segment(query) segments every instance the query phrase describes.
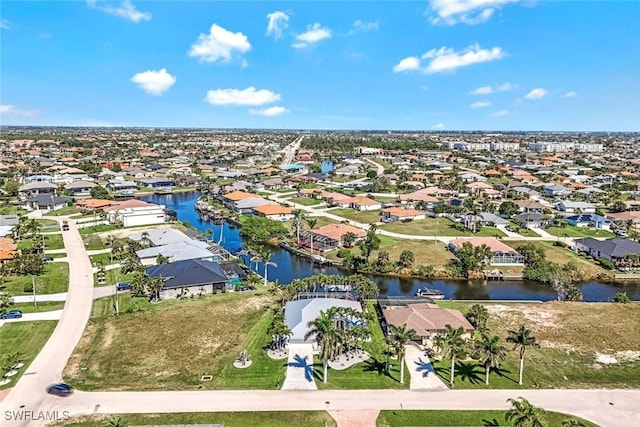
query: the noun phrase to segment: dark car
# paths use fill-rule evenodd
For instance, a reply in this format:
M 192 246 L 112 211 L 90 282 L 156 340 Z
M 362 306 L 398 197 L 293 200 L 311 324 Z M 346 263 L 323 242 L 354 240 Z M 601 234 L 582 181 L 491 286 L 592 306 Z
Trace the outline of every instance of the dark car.
M 42 259 L 43 262 L 46 262 L 53 261 L 54 258 L 50 256 L 43 256 Z
M 0 319 L 14 319 L 21 318 L 23 315 L 22 311 L 18 310 L 12 310 L 5 313 L 0 314 Z
M 66 397 L 72 394 L 73 392 L 73 388 L 67 384 L 63 383 L 56 383 L 58 384 L 53 384 L 47 387 L 46 392 L 47 390 L 47 393 L 62 397 Z
M 131 290 L 131 283 L 129 282 L 119 282 L 118 284 L 117 282 L 116 289 L 119 291 Z
M 63 224 L 62 226 L 62 230 L 64 231 L 68 231 L 69 229 L 69 225 L 67 224 Z

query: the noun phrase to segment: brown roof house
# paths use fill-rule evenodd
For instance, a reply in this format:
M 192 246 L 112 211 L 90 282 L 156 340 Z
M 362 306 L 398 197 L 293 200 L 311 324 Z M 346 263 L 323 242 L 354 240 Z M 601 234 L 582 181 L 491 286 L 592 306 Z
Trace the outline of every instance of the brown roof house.
M 329 224 L 300 234 L 301 239 L 300 244 L 313 250 L 322 252 L 339 248 L 342 244 L 342 238 L 345 234 L 350 233 L 356 234 L 357 238 L 361 238 L 365 236 L 366 232 L 351 225 L 339 223 L 341 224 Z

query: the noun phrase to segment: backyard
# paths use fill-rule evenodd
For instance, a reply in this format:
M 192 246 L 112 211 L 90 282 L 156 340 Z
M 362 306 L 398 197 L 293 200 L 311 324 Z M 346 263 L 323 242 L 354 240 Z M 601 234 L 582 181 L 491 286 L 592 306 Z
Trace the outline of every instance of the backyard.
M 24 362 L 24 366 L 20 368 L 18 374 L 12 377 L 12 381 L 0 387 L 2 389 L 12 387 L 23 374 L 44 345 L 56 326 L 57 321 L 38 321 L 36 322 L 24 322 L 8 323 L 0 327 L 0 346 L 3 354 L 18 354 L 18 358 Z
M 640 330 L 636 327 L 640 322 L 640 305 L 634 304 L 549 302 L 545 303 L 512 304 L 492 303 L 484 304 L 491 313 L 488 324 L 491 333 L 501 337 L 501 343 L 508 348 L 507 357 L 498 370 L 491 371 L 489 388 L 621 388 L 637 388 L 640 384 L 640 377 L 637 373 L 640 368 Z M 524 367 L 523 386 L 518 386 L 518 352 L 505 342 L 508 330 L 516 330 L 520 325 L 524 325 L 531 330 L 541 348 L 527 348 Z M 484 367 L 470 359 L 457 362 L 454 388 L 488 388 L 484 383 Z M 450 369 L 450 360 L 434 361 L 434 368 L 443 381 L 448 384 Z M 441 307 L 454 308 L 465 312 L 473 303 L 449 302 L 438 302 Z
M 386 231 L 407 235 L 424 236 L 451 236 L 472 237 L 476 236 L 505 237 L 504 233 L 496 228 L 492 227 L 483 227 L 476 233 L 466 230 L 458 229 L 455 223 L 446 218 L 440 218 L 436 219 L 428 217 L 423 220 L 416 220 L 404 223 L 402 222 L 395 222 L 381 225 L 379 228 Z
M 3 291 L 7 292 L 12 295 L 17 295 L 34 294 L 32 284 L 35 283 L 35 293 L 39 295 L 66 292 L 68 288 L 69 278 L 68 262 L 48 262 L 45 265 L 43 274 L 38 276 L 14 275 L 5 277 L 2 285 Z

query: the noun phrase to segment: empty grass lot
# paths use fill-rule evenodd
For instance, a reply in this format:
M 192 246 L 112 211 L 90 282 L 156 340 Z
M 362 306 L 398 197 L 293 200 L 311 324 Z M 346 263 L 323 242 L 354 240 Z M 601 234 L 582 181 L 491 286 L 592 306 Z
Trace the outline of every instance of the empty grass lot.
M 66 216 L 81 213 L 81 211 L 78 207 L 74 205 L 75 206 L 66 206 L 62 208 L 58 209 L 54 211 L 50 211 L 45 213 L 44 216 Z
M 347 208 L 339 208 L 335 209 L 332 209 L 327 212 L 344 218 L 353 221 L 366 224 L 376 223 L 381 221 L 381 217 L 380 210 L 368 211 L 356 211 L 355 209 Z
M 19 358 L 24 362 L 24 366 L 20 368 L 18 374 L 12 377 L 12 381 L 5 385 L 0 387 L 0 390 L 14 386 L 44 345 L 56 326 L 57 321 L 39 321 L 37 322 L 26 322 L 8 323 L 0 327 L 0 348 L 3 354 L 13 354 L 17 352 Z
M 380 412 L 376 424 L 379 427 L 431 426 L 513 426 L 505 421 L 505 411 L 493 410 L 462 411 L 440 410 L 387 410 Z M 570 415 L 554 412 L 545 412 L 544 418 L 547 426 L 561 426 L 563 421 L 570 419 L 580 420 L 585 427 L 597 427 L 596 425 L 585 420 Z
M 233 412 L 211 413 L 178 413 L 156 414 L 123 414 L 119 416 L 128 426 L 143 425 L 217 425 L 228 427 L 245 427 L 249 426 L 274 427 L 304 426 L 313 427 L 335 427 L 336 423 L 326 411 L 292 411 L 290 412 Z M 106 415 L 94 415 L 83 417 L 75 418 L 53 425 L 57 426 L 82 427 L 103 427 L 110 417 Z
M 324 202 L 320 199 L 316 199 L 307 197 L 294 197 L 286 201 L 306 206 L 314 206 L 322 203 Z
M 39 276 L 33 276 L 33 280 L 36 286 L 36 294 L 50 294 L 68 291 L 69 275 L 68 263 L 64 262 L 50 262 L 45 264 L 45 269 L 43 274 Z M 4 291 L 12 295 L 19 295 L 32 294 L 32 276 L 15 276 L 6 276 L 3 284 L 0 288 L 4 287 Z
M 578 266 L 580 271 L 584 272 L 586 277 L 596 277 L 603 274 L 607 274 L 608 271 L 591 261 L 566 248 L 555 246 L 553 242 L 547 241 L 512 241 L 504 240 L 504 243 L 513 248 L 516 248 L 521 245 L 530 244 L 544 249 L 546 259 L 550 260 L 563 265 L 572 262 L 576 263 Z
M 105 244 L 98 235 L 92 234 L 88 234 L 90 235 L 83 235 L 82 238 L 84 242 L 85 246 L 87 250 L 101 250 L 106 248 L 107 246 Z
M 170 300 L 149 304 L 145 298 L 131 298 L 128 292 L 119 296 L 121 313 L 117 318 L 113 314 L 111 297 L 94 301 L 91 319 L 64 373 L 66 379 L 79 388 L 91 390 L 160 390 L 237 389 L 274 389 L 277 383 L 283 384 L 286 360 L 275 361 L 269 358 L 263 348 L 271 338 L 266 335 L 271 315 L 263 309 L 271 300 L 268 296 L 245 293 L 228 293 L 184 300 Z M 254 363 L 246 369 L 235 369 L 232 364 L 244 348 Z M 214 376 L 212 381 L 201 382 L 200 377 L 206 374 Z M 85 373 L 80 372 L 80 367 L 89 367 Z
M 436 219 L 427 217 L 423 220 L 415 220 L 407 223 L 395 222 L 381 225 L 380 229 L 396 233 L 408 235 L 433 236 L 437 234 L 439 236 L 450 236 L 473 237 L 485 236 L 494 237 L 498 236 L 502 237 L 506 236 L 503 232 L 493 227 L 482 227 L 479 232 L 473 233 L 467 230 L 463 231 L 456 228 L 453 222 L 445 218 L 438 218 L 436 227 Z
M 611 232 L 606 230 L 596 229 L 584 227 L 578 227 L 570 225 L 566 225 L 565 227 L 550 227 L 544 230 L 553 236 L 560 237 L 593 237 L 606 238 L 613 237 L 616 235 Z
M 319 389 L 397 389 L 408 388 L 410 381 L 410 375 L 405 363 L 403 367 L 405 371 L 404 375 L 405 381 L 403 385 L 399 381 L 400 373 L 398 360 L 391 360 L 391 368 L 387 374 L 385 369 L 386 357 L 384 353 L 387 348 L 384 335 L 378 320 L 374 317 L 374 321 L 369 321 L 368 325 L 372 334 L 371 342 L 364 342 L 364 348 L 371 356 L 367 361 L 361 362 L 347 369 L 339 370 L 328 369 L 328 384 L 323 384 L 323 364 L 321 359 L 314 357 L 314 375 L 316 384 Z M 367 309 L 375 314 L 374 303 L 370 301 L 367 305 Z
M 45 250 L 51 250 L 64 249 L 64 245 L 63 238 L 61 234 L 43 234 L 36 238 L 41 240 L 44 236 Z M 29 236 L 25 236 L 21 240 L 17 241 L 18 249 L 22 250 L 29 249 L 33 248 L 33 239 Z
M 527 349 L 525 357 L 523 383 L 523 388 L 636 388 L 640 386 L 640 331 L 637 327 L 640 322 L 640 305 L 632 304 L 551 302 L 551 303 L 510 304 L 490 303 L 484 304 L 491 313 L 488 325 L 491 332 L 501 337 L 501 342 L 509 351 L 499 370 L 490 374 L 490 388 L 517 389 L 519 355 L 506 342 L 507 330 L 516 330 L 521 324 L 530 329 L 541 347 Z M 454 389 L 487 388 L 484 382 L 484 367 L 471 360 L 457 362 Z M 449 359 L 434 362 L 434 369 L 447 385 L 449 377 Z M 466 311 L 473 303 L 439 302 L 440 306 Z M 614 357 L 619 362 L 609 364 L 599 363 L 597 353 Z

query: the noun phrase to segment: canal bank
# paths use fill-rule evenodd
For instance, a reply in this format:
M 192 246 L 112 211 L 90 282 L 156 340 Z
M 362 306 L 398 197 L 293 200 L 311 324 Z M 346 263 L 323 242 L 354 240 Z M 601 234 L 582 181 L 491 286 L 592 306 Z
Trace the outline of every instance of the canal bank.
M 442 291 L 447 299 L 510 300 L 538 300 L 547 301 L 556 299 L 556 293 L 550 286 L 526 280 L 521 281 L 443 280 L 430 280 L 413 278 L 367 275 L 379 285 L 381 295 L 396 296 L 414 295 L 418 289 L 425 287 L 438 289 Z M 232 252 L 241 247 L 243 243 L 237 227 L 226 222 L 218 224 L 202 219 L 195 210 L 195 204 L 199 196 L 197 191 L 163 195 L 145 195 L 140 199 L 164 205 L 176 212 L 178 219 L 203 232 L 210 228 L 213 232 L 213 240 L 218 241 L 222 231 L 222 246 Z M 349 272 L 333 266 L 315 264 L 275 246 L 272 261 L 278 266 L 267 266 L 269 280 L 277 280 L 281 283 L 288 283 L 297 278 L 302 278 L 317 274 L 340 275 L 350 274 Z M 583 293 L 585 301 L 607 301 L 618 292 L 627 292 L 630 298 L 636 300 L 640 300 L 640 286 L 636 283 L 605 283 L 597 281 L 590 281 L 579 285 Z M 253 263 L 252 267 L 261 274 L 263 270 L 263 265 Z M 248 256 L 243 256 L 244 263 L 249 265 Z

